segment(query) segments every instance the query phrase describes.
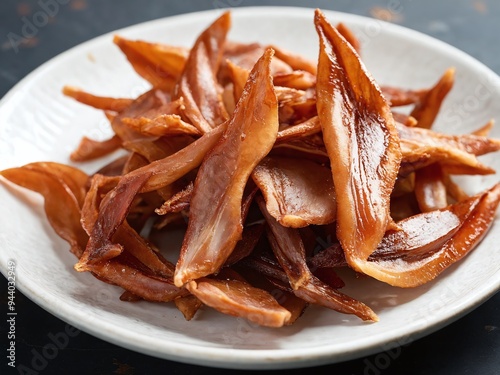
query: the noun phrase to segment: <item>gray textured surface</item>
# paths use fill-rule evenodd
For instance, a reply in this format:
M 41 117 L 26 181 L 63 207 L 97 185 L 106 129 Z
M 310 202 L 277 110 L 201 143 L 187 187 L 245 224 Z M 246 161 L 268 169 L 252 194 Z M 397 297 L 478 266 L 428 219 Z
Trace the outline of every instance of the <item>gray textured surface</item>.
M 465 0 L 377 1 L 360 0 L 312 1 L 260 1 L 238 0 L 200 1 L 178 1 L 152 0 L 139 2 L 131 0 L 73 0 L 59 8 L 50 21 L 36 30 L 36 35 L 16 51 L 8 36 L 10 32 L 22 36 L 24 22 L 22 14 L 29 20 L 41 9 L 39 1 L 24 1 L 2 0 L 0 4 L 0 97 L 4 94 L 29 72 L 58 53 L 100 34 L 140 22 L 167 16 L 226 5 L 252 6 L 257 5 L 280 5 L 318 7 L 368 16 L 391 16 L 393 22 L 418 30 L 449 43 L 470 54 L 500 74 L 500 46 L 498 41 L 500 14 L 500 1 Z M 402 348 L 357 360 L 318 368 L 286 371 L 295 374 L 310 372 L 337 374 L 469 374 L 493 375 L 500 373 L 500 293 L 465 317 L 438 332 Z M 162 372 L 179 374 L 232 373 L 237 371 L 209 369 L 164 361 L 128 351 L 81 333 L 70 340 L 68 347 L 47 364 L 40 373 L 55 374 L 112 374 L 142 374 Z M 18 323 L 18 363 L 25 363 L 29 366 L 36 352 L 49 342 L 49 333 L 63 331 L 65 324 L 49 315 L 18 293 L 17 298 L 17 309 L 22 316 Z M 6 300 L 6 287 L 2 286 L 2 302 Z M 4 361 L 1 371 L 9 370 Z

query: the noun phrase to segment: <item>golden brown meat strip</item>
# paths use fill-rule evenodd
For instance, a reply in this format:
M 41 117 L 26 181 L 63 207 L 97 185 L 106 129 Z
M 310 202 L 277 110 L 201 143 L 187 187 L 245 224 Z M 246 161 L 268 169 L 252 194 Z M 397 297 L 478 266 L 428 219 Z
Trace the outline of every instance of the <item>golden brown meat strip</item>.
M 78 177 L 83 172 L 68 166 L 61 165 L 61 169 L 57 172 L 51 171 L 51 167 L 36 165 L 39 163 L 33 163 L 22 167 L 9 169 L 1 171 L 0 175 L 12 182 L 18 185 L 36 192 L 40 194 L 44 197 L 44 207 L 47 218 L 50 224 L 56 233 L 70 244 L 72 253 L 78 257 L 81 255 L 86 245 L 88 238 L 80 223 L 80 203 L 69 185 L 63 181 L 71 178 L 71 169 L 74 169 L 74 174 Z M 64 179 L 59 177 L 62 172 L 68 174 Z
M 271 149 L 276 139 L 278 128 L 278 117 L 277 102 L 270 73 L 270 63 L 274 52 L 269 48 L 256 64 L 249 77 L 248 82 L 225 132 L 220 141 L 208 154 L 198 172 L 195 182 L 193 195 L 190 206 L 190 217 L 179 260 L 176 267 L 175 284 L 181 286 L 188 281 L 215 273 L 224 263 L 241 237 L 242 230 L 241 215 L 241 207 L 243 192 L 248 179 L 254 168 Z
M 81 140 L 76 150 L 71 153 L 70 158 L 72 161 L 79 162 L 88 161 L 105 156 L 119 149 L 122 144 L 121 139 L 115 135 L 110 138 L 104 141 L 98 141 L 90 139 L 84 136 Z
M 197 280 L 191 281 L 187 284 L 188 290 L 205 304 L 221 312 L 226 314 L 245 318 L 260 325 L 270 327 L 280 327 L 286 324 L 291 317 L 291 313 L 280 305 L 269 293 L 261 289 L 253 287 L 248 283 L 237 280 L 218 280 L 207 278 L 201 278 Z
M 80 89 L 72 86 L 64 86 L 63 90 L 63 94 L 72 98 L 83 104 L 85 104 L 94 107 L 94 108 L 116 112 L 120 112 L 129 106 L 133 101 L 133 99 L 123 98 L 115 98 L 99 96 L 91 94 Z
M 382 238 L 390 220 L 389 211 L 390 196 L 396 179 L 401 158 L 399 141 L 390 109 L 378 86 L 366 70 L 358 55 L 347 41 L 328 22 L 323 14 L 316 10 L 315 23 L 320 40 L 320 50 L 318 66 L 317 99 L 318 114 L 323 131 L 323 138 L 330 159 L 337 200 L 337 235 L 345 252 L 349 265 L 359 271 L 363 271 L 363 263 L 374 250 Z
M 398 223 L 401 231 L 388 232 L 377 249 L 371 256 L 364 268 L 369 275 L 394 286 L 405 287 L 414 287 L 425 283 L 435 278 L 448 267 L 462 258 L 475 248 L 487 232 L 494 220 L 496 211 L 500 201 L 500 183 L 489 190 L 443 209 L 415 215 Z
M 191 50 L 184 69 L 175 89 L 174 98 L 183 97 L 185 108 L 183 112 L 191 124 L 198 128 L 200 132 L 205 133 L 228 119 L 228 115 L 225 109 L 222 98 L 222 89 L 215 77 L 221 61 L 226 35 L 229 30 L 231 21 L 230 13 L 226 12 L 215 21 L 199 36 Z
M 417 121 L 417 126 L 421 128 L 427 129 L 431 128 L 445 98 L 453 86 L 454 82 L 455 68 L 450 68 L 445 72 L 443 76 L 436 85 L 426 92 L 417 103 L 411 114 Z
M 137 73 L 152 84 L 156 88 L 160 88 L 171 92 L 183 70 L 186 62 L 188 51 L 184 48 L 165 45 L 157 43 L 152 43 L 139 40 L 128 40 L 120 36 L 116 35 L 113 41 L 121 50 L 125 55 Z

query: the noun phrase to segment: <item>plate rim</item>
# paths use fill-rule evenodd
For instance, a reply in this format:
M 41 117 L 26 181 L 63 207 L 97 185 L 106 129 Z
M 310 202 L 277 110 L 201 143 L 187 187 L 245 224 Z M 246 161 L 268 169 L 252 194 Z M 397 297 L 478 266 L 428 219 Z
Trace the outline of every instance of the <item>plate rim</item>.
M 500 270 L 494 274 L 495 278 L 489 285 L 482 285 L 474 295 L 455 304 L 453 309 L 423 328 L 419 328 L 415 323 L 408 325 L 398 334 L 387 337 L 382 341 L 369 340 L 359 348 L 345 353 L 331 353 L 327 350 L 328 346 L 302 349 L 239 349 L 223 347 L 204 347 L 178 342 L 170 345 L 170 352 L 165 352 L 164 340 L 147 336 L 149 348 L 145 347 L 144 334 L 139 341 L 136 335 L 126 330 L 114 331 L 114 337 L 107 335 L 105 327 L 109 326 L 108 322 L 92 325 L 80 323 L 80 319 L 85 318 L 85 314 L 67 307 L 67 311 L 58 303 L 56 307 L 34 288 L 18 280 L 16 286 L 26 297 L 51 314 L 83 331 L 110 343 L 151 356 L 192 364 L 235 369 L 275 369 L 296 368 L 345 361 L 381 351 L 383 343 L 409 336 L 412 341 L 431 333 L 455 321 L 483 303 L 494 295 L 500 288 Z M 195 18 L 208 19 L 229 10 L 235 15 L 267 12 L 274 14 L 293 15 L 312 18 L 314 8 L 281 6 L 253 6 L 246 7 L 215 9 L 181 14 L 138 23 L 106 33 L 79 44 L 53 57 L 28 74 L 9 90 L 0 100 L 1 112 L 14 95 L 23 90 L 35 78 L 54 65 L 62 63 L 74 54 L 80 54 L 93 45 L 102 43 L 106 41 L 110 42 L 112 35 L 119 33 L 133 33 L 145 28 L 154 28 L 169 21 Z M 412 40 L 433 49 L 437 48 L 443 53 L 459 60 L 468 66 L 470 65 L 495 78 L 500 84 L 500 77 L 480 61 L 457 48 L 440 40 L 418 31 L 365 16 L 325 9 L 323 11 L 328 18 L 342 18 L 347 24 L 352 23 L 362 24 L 371 21 L 379 22 L 387 31 Z M 6 276 L 6 266 L 0 262 L 0 271 Z

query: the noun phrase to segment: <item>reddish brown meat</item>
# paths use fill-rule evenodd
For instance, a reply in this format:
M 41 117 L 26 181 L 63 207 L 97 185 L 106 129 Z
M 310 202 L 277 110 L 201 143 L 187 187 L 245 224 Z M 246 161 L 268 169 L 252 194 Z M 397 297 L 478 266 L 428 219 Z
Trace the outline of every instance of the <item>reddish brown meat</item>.
M 378 321 L 378 319 L 375 313 L 366 305 L 340 292 L 324 283 L 313 275 L 306 264 L 305 250 L 299 232 L 295 229 L 282 227 L 267 211 L 265 205 L 262 199 L 258 199 L 259 205 L 269 227 L 268 236 L 271 246 L 275 255 L 286 274 L 295 295 L 310 303 L 318 304 L 342 313 L 349 314 L 354 314 L 364 320 Z
M 291 317 L 291 313 L 287 310 L 279 305 L 275 299 L 266 291 L 253 287 L 247 283 L 236 280 L 218 280 L 206 278 L 202 278 L 195 281 L 192 281 L 187 284 L 188 290 L 205 304 L 214 308 L 223 313 L 247 319 L 262 326 L 275 327 L 280 327 L 286 324 Z
M 359 271 L 363 269 L 363 263 L 374 250 L 382 238 L 389 222 L 389 199 L 396 179 L 401 158 L 398 138 L 390 109 L 379 88 L 366 70 L 355 51 L 336 29 L 331 26 L 320 11 L 316 11 L 315 24 L 320 40 L 320 50 L 318 66 L 317 99 L 318 114 L 323 131 L 324 142 L 330 159 L 337 200 L 337 235 L 346 254 L 346 258 L 350 266 Z
M 184 114 L 192 125 L 198 128 L 200 132 L 205 133 L 228 119 L 228 115 L 225 109 L 221 96 L 222 90 L 216 78 L 217 72 L 221 61 L 226 35 L 229 30 L 231 21 L 230 13 L 226 12 L 213 23 L 199 36 L 191 50 L 183 72 L 175 89 L 175 98 L 183 97 L 185 106 Z
M 330 169 L 309 160 L 279 157 L 266 157 L 254 170 L 252 178 L 264 195 L 269 213 L 284 226 L 298 228 L 313 224 L 320 225 L 329 224 L 335 220 L 336 208 L 335 193 Z
M 409 218 L 398 223 L 402 230 L 394 232 L 388 232 L 375 252 L 371 255 L 370 260 L 364 265 L 364 269 L 368 275 L 395 286 L 404 287 L 414 287 L 425 283 L 433 279 L 449 266 L 464 257 L 477 245 L 487 232 L 493 221 L 500 199 L 500 183 L 485 192 L 443 209 L 417 215 Z

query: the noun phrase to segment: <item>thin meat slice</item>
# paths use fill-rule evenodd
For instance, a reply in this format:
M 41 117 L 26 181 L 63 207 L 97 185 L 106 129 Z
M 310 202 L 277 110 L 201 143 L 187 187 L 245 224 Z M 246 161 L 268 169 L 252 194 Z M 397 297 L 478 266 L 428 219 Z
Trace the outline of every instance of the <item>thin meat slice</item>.
M 263 200 L 257 198 L 260 208 L 265 217 L 266 221 L 269 226 L 268 237 L 275 256 L 288 277 L 290 285 L 295 295 L 310 303 L 318 304 L 342 313 L 349 314 L 353 314 L 364 320 L 377 321 L 378 319 L 375 313 L 366 305 L 342 293 L 326 284 L 313 275 L 307 265 L 305 251 L 303 243 L 299 233 L 296 229 L 288 228 L 282 226 L 268 213 Z
M 401 163 L 399 171 L 399 175 L 404 177 L 410 173 L 434 163 L 440 163 L 444 171 L 450 174 L 468 174 L 483 175 L 496 173 L 494 169 L 481 163 L 474 154 L 468 153 L 455 147 L 444 144 L 436 145 L 427 145 L 421 142 L 405 140 L 401 140 L 400 144 L 403 157 Z
M 352 30 L 345 24 L 341 22 L 339 23 L 338 23 L 336 27 L 338 31 L 354 49 L 358 54 L 361 54 L 361 44 L 360 42 Z
M 455 69 L 453 68 L 449 68 L 435 86 L 426 92 L 417 103 L 410 115 L 418 121 L 417 126 L 421 128 L 427 129 L 431 128 L 438 114 L 444 100 L 452 88 L 454 83 Z
M 118 257 L 107 261 L 97 263 L 90 265 L 89 270 L 99 279 L 111 284 L 117 285 L 136 296 L 148 301 L 159 302 L 168 302 L 180 297 L 187 295 L 188 293 L 185 289 L 177 288 L 173 283 L 171 279 L 155 275 L 150 272 L 139 262 L 131 255 L 123 254 Z
M 184 134 L 189 135 L 200 135 L 200 131 L 192 125 L 183 121 L 179 115 L 171 114 L 162 114 L 152 119 L 147 117 L 131 118 L 123 118 L 122 122 L 133 129 L 142 134 L 149 136 L 164 136 Z
M 274 75 L 274 80 L 276 85 L 286 87 L 292 88 L 300 90 L 306 90 L 311 88 L 315 86 L 316 81 L 316 77 L 312 74 L 306 71 L 294 70 L 293 72 L 289 73 L 280 74 Z
M 201 278 L 195 281 L 191 281 L 186 285 L 189 291 L 205 304 L 223 313 L 234 316 L 245 318 L 262 326 L 273 327 L 281 327 L 286 324 L 291 317 L 291 313 L 283 307 L 279 305 L 272 295 L 262 289 L 256 288 L 245 282 L 238 280 L 219 280 L 207 278 Z
M 175 284 L 181 286 L 188 281 L 217 272 L 231 253 L 240 237 L 243 229 L 241 207 L 243 192 L 248 179 L 255 166 L 269 153 L 276 139 L 278 128 L 278 115 L 277 102 L 270 73 L 270 64 L 273 54 L 272 50 L 268 49 L 255 66 L 250 75 L 247 84 L 224 134 L 219 142 L 206 157 L 198 172 L 190 207 L 190 217 L 179 260 L 176 267 Z
M 259 253 L 254 253 L 249 256 L 242 259 L 237 265 L 239 267 L 243 267 L 260 276 L 265 276 L 268 280 L 272 280 L 281 290 L 285 290 L 291 292 L 293 291 L 290 286 L 289 280 L 286 273 L 278 262 L 275 257 L 265 252 Z
M 239 67 L 250 71 L 258 60 L 260 58 L 267 48 L 257 43 L 252 43 L 248 44 L 229 41 L 231 42 L 226 43 L 224 54 L 224 61 L 228 60 Z M 271 63 L 271 74 L 273 75 L 292 72 L 293 70 L 290 66 L 279 58 L 275 57 Z M 225 67 L 226 69 L 225 63 L 221 68 L 219 80 L 224 81 Z
M 93 140 L 83 136 L 76 150 L 71 153 L 70 158 L 72 161 L 79 162 L 88 161 L 102 157 L 111 153 L 117 150 L 121 147 L 122 143 L 120 138 L 116 134 L 110 138 L 106 140 L 102 141 Z
M 226 62 L 229 79 L 231 80 L 233 88 L 233 98 L 235 103 L 238 102 L 242 94 L 250 72 L 250 70 L 244 69 L 228 60 Z
M 426 146 L 432 146 L 437 148 L 442 147 L 452 147 L 461 151 L 477 156 L 500 150 L 500 139 L 490 138 L 481 135 L 469 134 L 451 135 L 426 129 L 406 126 L 402 124 L 396 123 L 396 127 L 401 141 L 419 143 Z
M 494 173 L 494 170 L 480 162 L 476 157 L 487 153 L 496 151 L 500 149 L 500 140 L 472 134 L 455 135 L 451 135 L 435 132 L 431 130 L 421 128 L 409 127 L 398 123 L 396 124 L 400 140 L 400 144 L 403 157 L 400 168 L 400 175 L 406 175 L 411 172 L 429 165 L 438 162 L 443 166 L 448 173 L 457 174 L 489 174 Z
M 35 162 L 25 165 L 23 168 L 41 171 L 48 173 L 62 182 L 71 192 L 75 197 L 80 207 L 82 207 L 87 193 L 89 176 L 84 172 L 77 168 L 68 165 L 55 162 Z
M 495 125 L 495 121 L 492 119 L 489 121 L 484 125 L 472 132 L 471 134 L 479 136 L 482 136 L 487 137 L 494 126 Z
M 275 51 L 275 56 L 282 61 L 290 66 L 294 70 L 300 70 L 305 71 L 313 75 L 316 75 L 317 69 L 316 65 L 314 62 L 307 59 L 300 55 L 295 54 L 278 47 L 274 45 L 269 46 Z
M 403 106 L 419 103 L 429 90 L 425 89 L 413 90 L 409 89 L 405 89 L 389 86 L 381 86 L 382 93 L 386 99 L 392 107 Z
M 113 240 L 120 243 L 124 247 L 125 251 L 133 256 L 151 271 L 155 275 L 171 279 L 174 273 L 175 266 L 163 257 L 160 253 L 155 251 L 143 237 L 141 237 L 125 220 L 118 229 L 113 238 Z
M 213 23 L 199 36 L 191 50 L 184 69 L 175 89 L 175 98 L 183 97 L 185 106 L 183 113 L 189 120 L 201 133 L 206 133 L 229 118 L 222 99 L 222 89 L 217 80 L 216 76 L 222 57 L 224 45 L 231 21 L 230 13 L 226 12 Z
M 307 136 L 319 133 L 321 130 L 321 125 L 317 116 L 315 116 L 301 123 L 291 126 L 279 131 L 277 141 L 279 143 L 288 142 L 292 140 L 296 140 Z
M 178 136 L 163 137 L 156 139 L 144 139 L 123 143 L 123 147 L 128 150 L 139 154 L 149 161 L 150 163 L 170 156 L 192 143 L 193 137 L 180 135 Z
M 181 134 L 185 134 L 200 135 L 200 132 L 192 125 L 186 122 L 181 119 L 182 108 L 184 108 L 184 101 L 182 97 L 178 99 L 147 110 L 146 112 L 140 113 L 135 117 L 127 117 L 121 116 L 121 122 L 130 127 L 138 132 L 147 136 L 163 136 Z
M 120 36 L 116 35 L 113 41 L 121 50 L 125 55 L 137 73 L 152 84 L 156 88 L 161 88 L 170 92 L 176 83 L 184 68 L 188 53 L 187 49 L 180 47 L 175 47 L 156 43 L 152 43 L 139 40 L 128 40 Z
M 252 178 L 265 197 L 267 210 L 282 226 L 297 228 L 304 227 L 311 224 L 322 225 L 332 223 L 336 216 L 336 204 L 335 193 L 330 169 L 307 159 L 297 159 L 274 156 L 265 158 L 253 171 Z
M 89 241 L 84 252 L 75 267 L 76 270 L 80 272 L 92 270 L 90 266 L 111 259 L 120 255 L 123 251 L 123 245 L 113 242 L 111 239 L 125 219 L 137 194 L 147 181 L 152 174 L 141 174 L 128 179 L 122 178 L 119 184 L 112 190 L 108 193 L 101 204 L 101 208 L 90 235 Z
M 106 110 L 116 112 L 121 112 L 133 103 L 133 99 L 125 98 L 116 98 L 100 96 L 94 95 L 72 86 L 64 86 L 63 90 L 63 94 L 74 99 L 79 102 L 98 109 Z
M 120 180 L 119 176 L 110 177 L 99 174 L 94 174 L 90 180 L 90 186 L 86 195 L 82 206 L 80 222 L 85 231 L 90 235 L 99 214 L 99 207 L 103 198 L 108 192 L 116 187 Z
M 18 185 L 38 193 L 44 197 L 44 208 L 48 220 L 57 235 L 69 243 L 71 247 L 71 251 L 75 256 L 80 257 L 86 245 L 88 238 L 80 223 L 80 204 L 69 186 L 65 183 L 63 179 L 58 177 L 58 173 L 52 173 L 49 169 L 42 167 L 38 168 L 34 162 L 33 164 L 17 168 L 13 168 L 1 171 L 0 175 L 12 182 Z M 61 166 L 65 168 L 72 168 L 65 166 Z
M 433 279 L 452 264 L 461 259 L 474 249 L 487 232 L 493 222 L 497 208 L 500 202 L 500 184 L 496 184 L 489 190 L 443 209 L 415 215 L 398 223 L 402 230 L 387 233 L 377 250 L 373 253 L 364 268 L 369 275 L 394 286 L 403 287 L 414 287 L 425 283 Z
M 398 138 L 390 108 L 377 85 L 366 70 L 358 55 L 346 40 L 328 22 L 323 14 L 317 9 L 315 17 L 315 24 L 320 40 L 317 86 L 317 102 L 318 114 L 323 132 L 323 138 L 330 160 L 337 201 L 337 236 L 346 254 L 347 261 L 355 270 L 362 271 L 364 262 L 375 249 L 382 238 L 389 222 L 390 195 L 395 183 L 401 158 Z

